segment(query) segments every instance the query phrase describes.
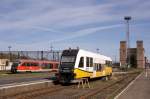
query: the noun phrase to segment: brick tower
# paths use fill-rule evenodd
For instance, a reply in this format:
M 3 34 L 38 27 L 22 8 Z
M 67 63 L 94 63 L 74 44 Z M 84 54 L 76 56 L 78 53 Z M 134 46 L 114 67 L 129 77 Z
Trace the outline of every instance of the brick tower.
M 120 60 L 121 66 L 122 66 L 126 65 L 126 61 L 127 53 L 127 46 L 126 41 L 120 41 Z
M 137 41 L 137 67 L 140 68 L 144 68 L 145 66 L 145 61 L 144 54 L 143 41 Z

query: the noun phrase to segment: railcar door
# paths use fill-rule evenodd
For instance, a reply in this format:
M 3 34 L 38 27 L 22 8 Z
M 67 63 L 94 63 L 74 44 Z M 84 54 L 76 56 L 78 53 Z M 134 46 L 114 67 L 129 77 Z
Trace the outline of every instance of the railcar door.
M 103 75 L 102 72 L 103 74 L 102 70 L 103 72 L 102 64 L 98 63 L 96 63 L 94 64 L 93 77 L 99 77 Z
M 96 64 L 97 66 L 96 62 L 93 67 L 93 77 L 96 77 L 97 68 Z
M 89 57 L 86 57 L 86 71 L 93 72 L 93 58 Z

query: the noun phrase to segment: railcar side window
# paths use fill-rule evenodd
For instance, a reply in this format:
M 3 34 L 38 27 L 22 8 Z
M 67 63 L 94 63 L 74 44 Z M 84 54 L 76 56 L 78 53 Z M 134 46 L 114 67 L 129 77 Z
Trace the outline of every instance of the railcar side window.
M 82 67 L 80 68 L 84 67 L 84 57 L 81 57 L 80 59 L 79 66 L 77 67 Z
M 38 66 L 38 63 L 31 63 L 31 66 Z
M 90 67 L 93 67 L 93 58 L 90 58 Z
M 111 61 L 106 61 L 106 65 L 111 66 L 112 65 Z
M 55 64 L 55 65 L 56 70 L 59 66 L 58 64 Z
M 94 70 L 97 70 L 97 65 L 98 64 L 94 63 Z
M 26 63 L 25 66 L 31 66 L 31 63 Z
M 48 66 L 49 69 L 52 69 L 53 68 L 53 64 L 49 63 Z
M 23 63 L 22 66 L 27 66 L 26 63 Z
M 89 61 L 89 57 L 86 57 L 86 66 L 89 67 L 90 66 Z
M 31 66 L 34 66 L 34 63 L 30 63 Z
M 31 66 L 31 64 L 26 62 L 21 65 L 23 66 Z
M 49 63 L 43 63 L 42 66 L 43 69 L 52 69 L 53 68 L 53 64 Z
M 94 66 L 94 70 L 99 71 L 103 70 L 102 69 L 102 65 L 97 63 L 95 63 Z
M 96 69 L 98 72 L 99 68 L 98 63 L 96 66 L 97 67 Z
M 86 66 L 89 67 L 93 67 L 93 58 L 89 57 L 86 57 Z
M 100 63 L 99 65 L 99 71 L 103 70 L 102 69 L 102 67 Z
M 34 66 L 39 66 L 39 64 L 37 63 L 35 63 Z

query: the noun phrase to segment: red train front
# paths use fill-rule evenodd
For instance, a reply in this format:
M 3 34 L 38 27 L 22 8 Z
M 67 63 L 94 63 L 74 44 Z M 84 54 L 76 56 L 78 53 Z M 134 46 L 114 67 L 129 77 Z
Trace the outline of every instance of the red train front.
M 21 60 L 13 62 L 13 63 L 11 67 L 11 71 L 12 73 L 21 72 L 34 72 L 49 71 L 57 71 L 58 69 L 59 62 L 55 61 L 51 61 L 39 60 Z

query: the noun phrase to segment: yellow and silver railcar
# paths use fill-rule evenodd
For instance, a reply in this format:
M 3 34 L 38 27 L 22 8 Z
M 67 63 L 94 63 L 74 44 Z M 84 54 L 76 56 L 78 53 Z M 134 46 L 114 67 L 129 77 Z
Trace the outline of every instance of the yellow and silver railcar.
M 111 66 L 112 60 L 111 58 L 100 54 L 87 51 L 80 49 L 67 49 L 69 50 L 64 50 L 62 53 L 60 65 L 59 70 L 59 76 L 58 78 L 60 82 L 64 83 L 68 83 L 74 80 L 81 78 L 90 78 L 105 77 L 110 76 L 112 74 L 112 70 Z

